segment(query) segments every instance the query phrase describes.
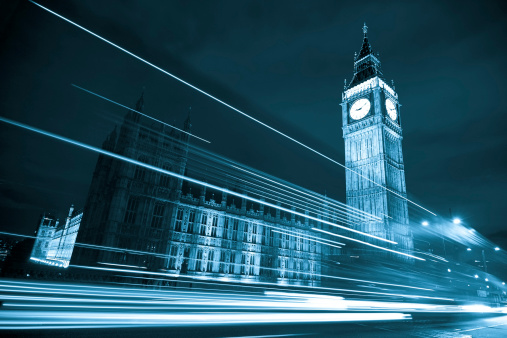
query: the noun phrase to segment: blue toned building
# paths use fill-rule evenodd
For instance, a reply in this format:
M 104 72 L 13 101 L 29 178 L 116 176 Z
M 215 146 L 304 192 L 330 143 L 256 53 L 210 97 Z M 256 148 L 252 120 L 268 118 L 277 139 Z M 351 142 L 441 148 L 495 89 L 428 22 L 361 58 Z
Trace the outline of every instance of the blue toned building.
M 413 247 L 413 239 L 409 224 L 404 165 L 402 150 L 402 134 L 400 106 L 394 85 L 388 85 L 384 78 L 378 56 L 374 54 L 367 36 L 367 28 L 365 24 L 363 28 L 364 37 L 362 47 L 354 60 L 354 73 L 351 82 L 346 81 L 341 103 L 342 111 L 343 136 L 345 144 L 346 186 L 346 199 L 349 206 L 377 216 L 380 221 L 360 222 L 355 229 L 396 242 L 396 250 L 412 253 Z M 365 250 L 362 254 L 368 256 Z
M 207 277 L 235 281 L 251 281 L 303 285 L 320 285 L 324 248 L 317 240 L 320 235 L 310 231 L 311 227 L 323 227 L 317 222 L 240 198 L 218 191 L 189 183 L 168 175 L 100 154 L 93 176 L 77 241 L 89 248 L 76 248 L 77 252 L 73 259 L 75 264 L 102 268 L 131 269 L 176 275 Z M 189 135 L 148 119 L 134 112 L 128 112 L 120 128 L 113 131 L 102 145 L 105 150 L 166 170 L 185 176 L 190 172 L 194 178 L 198 160 L 189 165 Z M 245 193 L 241 179 L 230 179 L 224 188 L 241 193 Z M 144 100 L 142 95 L 134 109 L 143 112 Z M 191 129 L 190 116 L 184 123 L 183 130 L 187 132 Z M 199 178 L 208 181 L 212 178 Z
M 59 220 L 48 214 L 43 214 L 39 224 L 34 245 L 30 259 L 35 262 L 43 264 L 64 267 L 68 266 L 74 250 L 76 239 L 80 226 L 81 220 L 83 215 L 82 211 L 76 211 L 72 205 L 67 216 L 65 223 L 60 223 Z

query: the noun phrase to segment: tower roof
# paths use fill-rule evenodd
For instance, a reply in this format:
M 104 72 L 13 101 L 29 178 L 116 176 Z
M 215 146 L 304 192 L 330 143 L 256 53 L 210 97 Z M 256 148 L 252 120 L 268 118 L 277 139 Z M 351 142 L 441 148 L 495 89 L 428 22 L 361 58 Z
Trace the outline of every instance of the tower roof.
M 380 63 L 379 59 L 374 55 L 373 50 L 367 36 L 368 27 L 364 24 L 362 29 L 364 35 L 363 39 L 363 43 L 359 54 L 356 54 L 354 61 L 354 75 L 351 81 L 347 87 L 348 88 L 354 87 L 358 84 L 376 76 L 383 78 L 381 70 Z
M 356 61 L 361 59 L 366 56 L 370 54 L 373 54 L 373 51 L 368 39 L 367 35 L 367 31 L 368 27 L 367 28 L 366 23 L 364 23 L 363 29 L 364 37 L 362 46 L 361 50 L 357 56 L 355 60 Z

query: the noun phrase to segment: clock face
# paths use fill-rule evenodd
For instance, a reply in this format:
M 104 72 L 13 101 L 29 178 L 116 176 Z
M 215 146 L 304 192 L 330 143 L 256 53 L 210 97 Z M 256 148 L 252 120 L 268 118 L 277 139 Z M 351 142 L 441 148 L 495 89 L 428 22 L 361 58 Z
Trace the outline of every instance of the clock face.
M 371 106 L 369 99 L 363 98 L 358 100 L 353 103 L 350 109 L 350 117 L 355 120 L 357 120 L 361 119 L 368 114 Z
M 386 109 L 389 117 L 394 121 L 396 121 L 397 117 L 397 112 L 395 104 L 391 99 L 386 99 L 385 106 L 386 104 Z

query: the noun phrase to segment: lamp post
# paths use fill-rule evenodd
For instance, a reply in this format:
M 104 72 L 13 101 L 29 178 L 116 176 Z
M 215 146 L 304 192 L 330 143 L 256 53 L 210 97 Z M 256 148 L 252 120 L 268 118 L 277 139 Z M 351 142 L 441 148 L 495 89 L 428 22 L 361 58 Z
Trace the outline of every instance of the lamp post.
M 482 249 L 482 253 L 483 265 L 485 273 L 487 273 L 487 267 L 486 262 L 485 253 L 484 249 Z

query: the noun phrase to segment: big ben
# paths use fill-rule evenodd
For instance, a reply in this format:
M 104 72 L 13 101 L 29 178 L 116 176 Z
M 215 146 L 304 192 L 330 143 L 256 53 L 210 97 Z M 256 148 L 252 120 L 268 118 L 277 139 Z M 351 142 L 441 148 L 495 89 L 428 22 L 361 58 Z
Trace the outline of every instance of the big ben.
M 405 177 L 402 149 L 402 135 L 400 105 L 394 87 L 387 84 L 382 73 L 379 57 L 374 54 L 367 36 L 367 28 L 366 23 L 363 28 L 364 37 L 362 47 L 354 60 L 354 72 L 351 82 L 346 82 L 342 98 L 342 113 L 343 135 L 345 143 L 346 189 L 347 205 L 377 216 L 380 221 L 369 221 L 356 224 L 355 229 L 398 243 L 391 248 L 408 253 L 413 250 L 413 240 L 409 224 Z M 379 252 L 363 251 L 375 255 Z

